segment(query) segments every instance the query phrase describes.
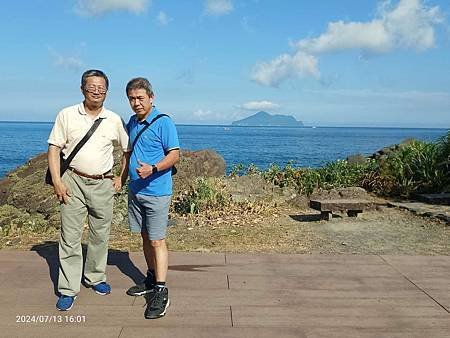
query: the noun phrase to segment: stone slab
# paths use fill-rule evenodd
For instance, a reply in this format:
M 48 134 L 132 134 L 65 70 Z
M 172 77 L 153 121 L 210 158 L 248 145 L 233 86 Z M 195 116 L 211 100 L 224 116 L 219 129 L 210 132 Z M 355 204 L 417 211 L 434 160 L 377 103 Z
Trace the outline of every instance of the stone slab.
M 371 208 L 373 203 L 367 200 L 359 199 L 322 199 L 318 200 L 310 200 L 310 208 L 320 211 L 335 212 L 345 212 L 351 210 L 362 211 Z
M 434 194 L 419 194 L 415 196 L 418 200 L 426 203 L 435 204 L 450 205 L 450 193 L 438 193 Z

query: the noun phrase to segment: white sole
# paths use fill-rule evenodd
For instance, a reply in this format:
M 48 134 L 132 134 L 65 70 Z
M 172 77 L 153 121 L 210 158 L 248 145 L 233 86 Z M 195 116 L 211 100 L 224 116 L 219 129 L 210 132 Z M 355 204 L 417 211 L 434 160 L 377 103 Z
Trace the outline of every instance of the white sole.
M 170 298 L 169 298 L 163 313 L 162 313 L 160 317 L 164 316 L 165 315 L 167 310 L 170 305 Z

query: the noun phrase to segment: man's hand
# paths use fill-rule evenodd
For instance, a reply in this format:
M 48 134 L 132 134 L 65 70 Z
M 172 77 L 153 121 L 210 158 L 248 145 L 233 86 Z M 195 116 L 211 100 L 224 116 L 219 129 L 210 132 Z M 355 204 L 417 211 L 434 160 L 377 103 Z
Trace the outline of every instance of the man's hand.
M 68 189 L 61 180 L 60 182 L 54 182 L 54 191 L 57 197 L 61 204 L 62 203 L 67 204 L 71 195 Z
M 142 163 L 139 159 L 138 162 L 139 166 L 136 170 L 136 171 L 138 175 L 141 179 L 145 179 L 151 175 L 152 173 L 152 166 L 143 162 Z
M 122 186 L 122 180 L 120 176 L 115 176 L 113 179 L 113 185 L 116 192 L 119 192 L 121 190 Z

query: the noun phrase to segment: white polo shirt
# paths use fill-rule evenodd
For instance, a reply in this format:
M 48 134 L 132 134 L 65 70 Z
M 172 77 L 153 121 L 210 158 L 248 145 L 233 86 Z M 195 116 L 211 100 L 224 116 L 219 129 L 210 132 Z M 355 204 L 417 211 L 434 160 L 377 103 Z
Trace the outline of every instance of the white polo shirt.
M 103 120 L 90 138 L 75 156 L 70 165 L 72 167 L 84 173 L 92 175 L 102 174 L 107 172 L 112 169 L 114 161 L 113 156 L 113 141 L 117 141 L 124 152 L 128 151 L 128 137 L 125 125 L 123 121 L 119 115 L 109 110 L 103 108 L 97 118 L 102 118 Z M 52 130 L 47 143 L 61 147 L 66 159 L 78 143 L 86 134 L 94 122 L 84 109 L 84 103 L 68 107 L 59 112 Z

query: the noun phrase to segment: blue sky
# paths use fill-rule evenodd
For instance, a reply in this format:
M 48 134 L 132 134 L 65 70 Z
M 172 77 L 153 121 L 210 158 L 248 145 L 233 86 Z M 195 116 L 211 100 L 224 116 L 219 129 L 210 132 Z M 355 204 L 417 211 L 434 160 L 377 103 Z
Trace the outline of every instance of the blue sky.
M 111 83 L 106 105 L 127 120 L 131 113 L 124 91 L 127 80 L 137 76 L 147 77 L 153 85 L 158 109 L 171 115 L 177 123 L 208 124 L 226 124 L 261 110 L 274 114 L 290 114 L 308 125 L 361 126 L 450 127 L 450 0 L 406 0 L 378 1 L 332 0 L 310 1 L 288 0 L 192 0 L 186 1 L 164 0 L 45 0 L 23 1 L 3 1 L 0 5 L 0 33 L 2 49 L 0 56 L 0 120 L 53 121 L 59 109 L 82 101 L 79 85 L 81 73 L 88 68 L 102 69 L 108 74 Z

